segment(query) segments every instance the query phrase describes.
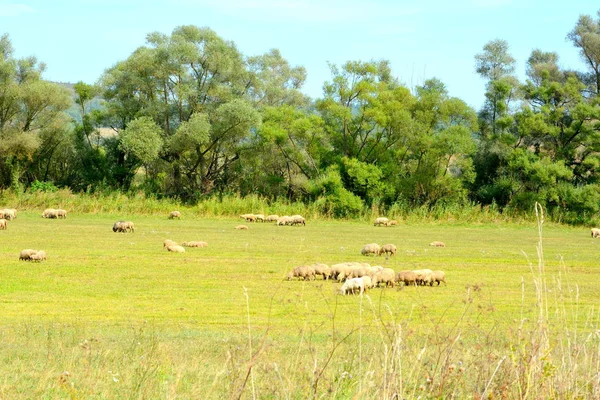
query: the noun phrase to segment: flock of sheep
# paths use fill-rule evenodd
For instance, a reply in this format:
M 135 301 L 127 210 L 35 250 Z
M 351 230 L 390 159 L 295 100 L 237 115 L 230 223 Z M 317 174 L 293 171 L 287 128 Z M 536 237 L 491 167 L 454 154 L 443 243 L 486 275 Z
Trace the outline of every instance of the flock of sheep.
M 243 214 L 239 216 L 247 222 L 275 222 L 277 226 L 287 226 L 299 225 L 306 226 L 306 221 L 304 217 L 300 215 L 284 216 L 280 216 L 275 214 L 266 216 L 266 217 L 262 214 Z
M 339 293 L 344 295 L 348 294 L 363 293 L 373 288 L 381 286 L 390 287 L 395 287 L 396 284 L 400 284 L 417 286 L 434 285 L 435 282 L 439 286 L 441 282 L 446 283 L 445 275 L 444 271 L 433 271 L 429 269 L 411 270 L 406 270 L 396 273 L 393 269 L 380 266 L 372 266 L 368 263 L 354 262 L 345 262 L 330 266 L 321 263 L 317 263 L 295 267 L 286 277 L 289 280 L 296 278 L 304 280 L 314 280 L 317 276 L 321 276 L 325 280 L 331 279 L 344 283 L 339 290 Z

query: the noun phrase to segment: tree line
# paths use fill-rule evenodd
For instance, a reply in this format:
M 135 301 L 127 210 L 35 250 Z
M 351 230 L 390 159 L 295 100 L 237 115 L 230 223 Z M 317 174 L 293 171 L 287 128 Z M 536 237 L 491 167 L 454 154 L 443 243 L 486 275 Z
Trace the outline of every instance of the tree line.
M 34 57 L 16 59 L 7 33 L 0 38 L 0 188 L 20 191 L 34 188 L 67 187 L 74 191 L 142 191 L 150 196 L 173 197 L 192 204 L 212 195 L 257 193 L 266 198 L 313 202 L 325 213 L 340 217 L 356 215 L 367 207 L 459 207 L 470 203 L 496 207 L 500 210 L 530 211 L 536 201 L 565 221 L 582 223 L 597 219 L 600 208 L 600 10 L 596 19 L 582 14 L 567 38 L 579 51 L 586 67 L 582 72 L 561 68 L 558 53 L 533 50 L 526 63 L 525 83 L 515 76 L 515 61 L 505 40 L 491 40 L 474 58 L 474 68 L 486 81 L 485 103 L 478 112 L 448 92 L 442 80 L 432 78 L 411 89 L 392 76 L 389 61 L 349 61 L 342 65 L 330 65 L 331 78 L 324 84 L 322 98 L 310 99 L 301 92 L 307 74 L 303 67 L 290 65 L 275 48 L 263 55 L 249 57 L 207 27 L 179 26 L 169 35 L 157 32 L 147 35 L 146 44 L 104 72 L 95 85 L 78 82 L 71 90 L 43 79 L 45 65 Z

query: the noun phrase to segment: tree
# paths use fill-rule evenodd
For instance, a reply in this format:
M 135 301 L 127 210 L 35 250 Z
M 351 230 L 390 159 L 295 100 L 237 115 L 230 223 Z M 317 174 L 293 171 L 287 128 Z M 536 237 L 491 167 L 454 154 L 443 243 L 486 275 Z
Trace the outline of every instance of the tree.
M 40 155 L 39 151 L 45 152 L 44 144 L 47 138 L 66 132 L 69 126 L 64 111 L 72 104 L 67 89 L 41 79 L 45 66 L 34 57 L 19 59 L 13 58 L 13 50 L 8 35 L 4 34 L 0 39 L 0 187 L 11 186 L 16 189 L 20 187 L 26 171 L 26 165 L 32 161 L 35 155 Z
M 600 96 L 600 9 L 597 14 L 598 17 L 595 21 L 590 15 L 581 15 L 574 29 L 567 35 L 567 39 L 571 41 L 579 50 L 584 63 L 586 63 L 590 70 L 588 74 L 584 75 L 589 85 L 589 89 L 592 97 Z

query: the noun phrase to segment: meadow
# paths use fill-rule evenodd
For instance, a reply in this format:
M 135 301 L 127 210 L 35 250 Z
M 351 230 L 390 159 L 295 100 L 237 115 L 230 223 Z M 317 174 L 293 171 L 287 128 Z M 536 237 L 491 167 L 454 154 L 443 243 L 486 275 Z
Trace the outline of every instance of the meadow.
M 188 213 L 180 220 L 168 220 L 165 215 L 71 213 L 66 220 L 40 219 L 40 209 L 21 212 L 0 235 L 0 373 L 0 398 L 45 398 L 112 399 L 241 398 L 600 398 L 600 337 L 598 308 L 600 277 L 596 270 L 600 240 L 592 239 L 587 228 L 529 222 L 518 223 L 402 222 L 396 227 L 375 227 L 367 221 L 308 220 L 306 227 L 279 227 L 274 224 L 250 223 L 248 232 L 233 229 L 242 220 L 231 217 L 206 218 Z M 322 262 L 330 265 L 346 261 L 363 261 L 399 270 L 427 268 L 446 271 L 447 286 L 375 288 L 362 297 L 337 295 L 341 283 L 328 281 L 286 281 L 285 276 L 294 266 Z M 361 247 L 371 242 L 396 244 L 399 253 L 392 258 L 360 256 Z M 187 248 L 185 254 L 167 253 L 162 247 L 163 239 L 208 241 L 208 248 Z M 19 251 L 28 247 L 47 251 L 48 261 L 38 263 L 19 261 Z M 118 218 L 135 221 L 136 233 L 113 233 L 111 227 Z M 447 243 L 445 249 L 427 246 L 433 239 Z

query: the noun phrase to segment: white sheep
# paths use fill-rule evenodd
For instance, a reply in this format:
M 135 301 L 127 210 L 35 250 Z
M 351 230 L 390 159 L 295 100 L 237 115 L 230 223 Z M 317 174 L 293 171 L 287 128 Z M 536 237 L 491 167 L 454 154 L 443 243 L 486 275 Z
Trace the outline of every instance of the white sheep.
M 185 253 L 185 248 L 181 246 L 177 245 L 170 245 L 166 247 L 169 252 L 181 253 Z
M 594 238 L 600 237 L 600 228 L 592 228 L 591 231 L 591 237 Z
M 448 284 L 446 282 L 445 275 L 444 271 L 438 270 L 432 272 L 431 277 L 430 285 L 433 286 L 433 282 L 437 282 L 438 287 L 442 281 L 444 284 Z
M 57 210 L 53 209 L 45 209 L 42 214 L 41 216 L 44 218 L 47 218 L 54 219 L 58 218 Z
M 67 211 L 63 209 L 57 209 L 56 212 L 56 218 L 61 218 L 66 219 L 67 215 Z
M 180 219 L 181 217 L 181 212 L 177 211 L 171 211 L 168 218 L 171 219 L 176 219 L 174 218 Z
M 298 277 L 303 279 L 306 280 L 314 280 L 315 278 L 316 273 L 315 269 L 311 266 L 308 266 L 304 265 L 302 266 L 298 266 L 293 269 L 287 276 L 287 280 L 289 280 L 294 277 Z
M 248 230 L 248 227 L 245 225 L 237 225 L 235 228 L 235 229 L 240 230 Z
M 377 243 L 371 243 L 364 246 L 361 251 L 361 254 L 365 256 L 372 255 L 379 255 L 381 248 Z
M 264 214 L 255 214 L 254 216 L 256 221 L 265 222 L 265 218 Z
M 331 268 L 328 265 L 320 263 L 315 263 L 310 266 L 314 268 L 316 276 L 317 275 L 321 275 L 322 276 L 324 280 L 326 280 L 330 278 L 332 274 Z
M 7 228 L 7 220 L 5 219 L 0 219 L 0 230 L 6 230 Z
M 42 250 L 40 250 L 33 254 L 31 254 L 29 260 L 32 261 L 36 261 L 40 262 L 46 260 L 46 252 Z
M 163 243 L 163 248 L 167 248 L 169 246 L 173 245 L 177 245 L 177 243 L 176 242 L 169 239 L 165 239 Z
M 340 294 L 345 295 L 349 293 L 353 293 L 353 294 L 357 291 L 361 294 L 363 294 L 365 290 L 363 278 L 352 278 L 347 280 L 346 280 L 340 289 Z
M 25 249 L 20 252 L 20 255 L 19 260 L 22 260 L 27 261 L 31 260 L 31 255 L 32 255 L 38 252 L 38 250 L 29 249 Z
M 396 254 L 397 250 L 396 246 L 393 244 L 385 244 L 387 245 L 383 245 L 380 250 L 379 255 L 388 254 L 388 252 L 390 256 L 392 256 Z
M 378 217 L 380 218 L 376 218 L 376 219 L 374 222 L 374 226 L 379 226 L 383 225 L 386 226 L 389 220 L 388 218 L 384 217 Z
M 445 247 L 445 243 L 440 241 L 434 241 L 430 243 L 429 246 L 438 247 Z
M 416 270 L 412 271 L 416 274 L 416 280 L 417 284 L 422 285 L 424 285 L 431 284 L 432 280 L 432 275 L 433 271 L 429 269 L 422 269 L 420 270 Z
M 393 226 L 397 226 L 398 222 L 395 220 L 389 220 L 386 224 L 387 227 Z
M 395 283 L 396 275 L 393 269 L 387 268 L 382 269 L 372 276 L 373 286 L 377 286 L 381 283 L 383 283 L 387 286 L 395 287 Z
M 274 215 L 269 215 L 265 218 L 265 222 L 275 222 L 279 219 L 279 215 L 278 215 L 272 214 Z
M 239 216 L 247 222 L 255 222 L 256 220 L 256 218 L 254 214 L 243 214 Z
M 12 220 L 16 218 L 16 210 L 14 209 L 1 209 L 0 212 L 0 218 L 8 220 Z
M 291 225 L 293 222 L 293 218 L 292 218 L 289 216 L 282 216 L 277 220 L 276 224 L 279 226 Z
M 291 217 L 292 219 L 292 225 L 301 225 L 305 226 L 306 224 L 305 218 L 299 215 L 296 215 Z

